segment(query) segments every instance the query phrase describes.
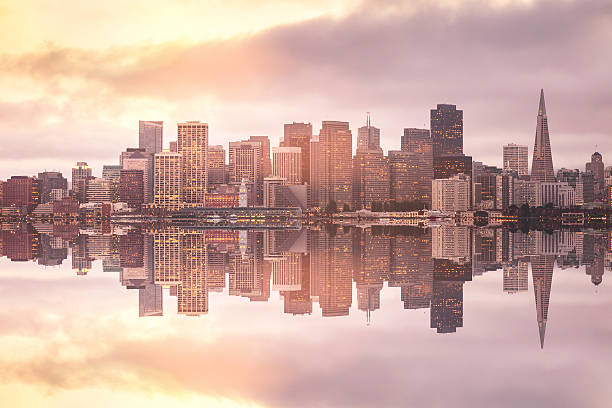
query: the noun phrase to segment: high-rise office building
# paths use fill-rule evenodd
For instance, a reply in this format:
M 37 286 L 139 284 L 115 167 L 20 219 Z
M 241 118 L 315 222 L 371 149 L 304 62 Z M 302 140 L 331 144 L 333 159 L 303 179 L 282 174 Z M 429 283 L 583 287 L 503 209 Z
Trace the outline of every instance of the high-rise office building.
M 302 152 L 300 147 L 281 147 L 272 147 L 272 175 L 275 177 L 281 177 L 285 179 L 287 184 L 300 184 L 302 181 Z
M 74 196 L 76 200 L 82 203 L 86 201 L 86 183 L 88 178 L 92 177 L 92 169 L 88 167 L 87 162 L 77 162 L 75 166 L 72 169 L 72 191 Z
M 555 181 L 550 140 L 548 126 L 544 95 L 543 88 L 541 92 L 537 119 L 537 123 L 532 165 L 531 174 L 531 179 L 536 181 L 545 182 L 550 182 Z
M 472 156 L 459 155 L 461 156 L 453 156 L 435 157 L 433 160 L 433 179 L 441 179 L 448 178 L 460 173 L 472 176 Z
M 382 204 L 389 201 L 390 191 L 389 193 L 390 185 L 389 163 L 380 146 L 380 129 L 371 125 L 369 113 L 367 117 L 366 125 L 358 129 L 358 141 L 357 150 L 353 160 L 353 181 L 352 185 L 353 193 L 353 210 L 359 210 L 364 208 L 371 209 L 374 202 Z
M 270 146 L 270 141 L 268 136 L 251 136 L 248 141 L 256 142 L 260 142 L 261 144 L 262 157 L 261 158 L 262 162 L 261 166 L 262 170 L 262 176 L 266 177 L 270 176 L 272 171 L 272 167 L 270 155 L 271 151 Z
M 529 175 L 528 166 L 528 147 L 523 145 L 509 144 L 503 146 L 503 170 L 506 171 L 516 172 L 518 176 L 525 176 Z
M 456 156 L 463 155 L 463 110 L 456 110 L 456 105 L 442 104 L 438 104 L 436 109 L 432 109 L 430 114 L 431 126 L 431 136 L 433 147 L 433 157 Z
M 67 191 L 68 187 L 67 179 L 62 176 L 62 173 L 58 172 L 42 172 L 38 174 L 38 179 L 39 189 L 40 203 L 44 203 L 51 202 L 51 191 L 58 189 L 65 191 Z
M 591 172 L 593 175 L 594 193 L 594 197 L 596 201 L 603 201 L 604 195 L 604 164 L 602 159 L 602 155 L 598 152 L 592 154 L 590 162 L 586 163 L 585 168 L 586 172 Z
M 153 155 L 141 149 L 134 149 L 128 148 L 126 152 L 122 152 L 120 160 L 121 162 L 122 169 L 127 170 L 141 170 L 143 174 L 144 196 L 144 203 L 151 203 L 153 196 Z
M 404 128 L 404 133 L 401 139 L 401 150 L 415 154 L 417 163 L 417 170 L 414 174 L 416 178 L 416 183 L 414 186 L 415 195 L 414 200 L 419 201 L 430 207 L 431 205 L 431 181 L 434 177 L 433 162 L 433 147 L 429 129 Z
M 157 153 L 162 151 L 163 143 L 163 121 L 139 121 L 139 148 L 145 149 L 145 151 L 152 154 Z
M 301 161 L 302 159 L 301 177 L 302 182 L 306 183 L 310 183 L 310 144 L 312 137 L 312 125 L 309 123 L 297 123 L 295 122 L 290 124 L 284 124 L 284 134 L 283 139 L 280 144 L 281 147 L 300 147 L 302 156 Z
M 229 179 L 230 183 L 239 184 L 244 181 L 248 184 L 253 184 L 255 193 L 255 203 L 260 205 L 263 204 L 263 172 L 262 167 L 263 163 L 262 156 L 262 144 L 258 141 L 239 141 L 239 142 L 229 142 Z
M 390 179 L 390 199 L 398 202 L 411 201 L 418 201 L 423 197 L 420 197 L 418 192 L 419 172 L 419 158 L 417 154 L 406 151 L 394 151 L 390 150 L 388 153 Z
M 205 194 L 207 190 L 207 173 L 208 124 L 197 121 L 189 121 L 184 123 L 178 123 L 177 138 L 177 152 L 182 155 L 182 199 L 184 203 L 195 205 L 202 205 L 205 201 Z
M 6 207 L 12 206 L 19 207 L 27 207 L 29 211 L 40 202 L 39 193 L 38 181 L 35 177 L 19 176 L 12 176 L 9 179 L 2 183 L 2 205 Z
M 120 172 L 123 166 L 119 165 L 104 165 L 103 168 L 102 177 L 110 181 L 111 185 L 112 193 L 112 202 L 119 202 Z
M 213 145 L 208 147 L 208 190 L 211 191 L 220 185 L 227 184 L 225 156 L 226 150 L 220 145 Z
M 358 137 L 357 150 L 376 150 L 380 149 L 380 129 L 373 126 L 371 126 L 369 113 L 368 113 L 366 125 L 358 129 Z
M 353 195 L 353 204 L 352 208 L 355 210 L 366 209 L 372 209 L 373 202 L 381 205 L 389 201 L 390 195 L 390 179 L 389 162 L 380 148 L 377 150 L 358 150 L 353 160 L 353 181 L 352 185 Z
M 316 153 L 311 149 L 311 177 L 313 206 L 323 208 L 333 201 L 341 209 L 346 205 L 350 206 L 352 202 L 352 136 L 348 122 L 332 121 L 323 121 L 321 130 L 315 143 Z M 317 180 L 313 180 L 313 175 Z
M 140 209 L 145 202 L 144 195 L 144 175 L 142 170 L 128 169 L 122 169 L 120 172 L 120 202 L 125 202 L 131 208 Z
M 158 206 L 169 209 L 176 209 L 180 208 L 182 201 L 181 199 L 182 193 L 181 183 L 182 179 L 182 159 L 181 154 L 165 151 L 154 154 L 154 189 L 153 202 Z

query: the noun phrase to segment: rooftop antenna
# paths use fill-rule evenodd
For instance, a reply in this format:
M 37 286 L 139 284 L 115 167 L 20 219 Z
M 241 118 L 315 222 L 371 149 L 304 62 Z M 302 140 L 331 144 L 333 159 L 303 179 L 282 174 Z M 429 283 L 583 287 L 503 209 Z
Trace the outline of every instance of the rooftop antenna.
M 367 123 L 366 123 L 368 128 L 370 128 L 370 112 L 367 112 Z

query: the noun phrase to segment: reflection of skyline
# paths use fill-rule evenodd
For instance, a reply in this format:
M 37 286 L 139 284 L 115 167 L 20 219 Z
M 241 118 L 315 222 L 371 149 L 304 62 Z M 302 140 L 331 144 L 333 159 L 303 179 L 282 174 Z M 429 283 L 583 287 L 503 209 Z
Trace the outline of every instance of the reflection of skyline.
M 163 316 L 164 289 L 175 299 L 178 313 L 191 316 L 206 314 L 215 307 L 209 296 L 210 292 L 220 292 L 265 303 L 276 292 L 283 300 L 283 313 L 297 315 L 312 314 L 314 303 L 318 303 L 323 317 L 347 316 L 353 306 L 364 313 L 368 322 L 381 307 L 381 292 L 399 290 L 403 309 L 430 309 L 430 327 L 440 333 L 452 333 L 464 325 L 464 302 L 470 302 L 464 296 L 464 284 L 490 271 L 502 271 L 502 292 L 519 294 L 528 290 L 528 267 L 531 263 L 537 322 L 542 348 L 546 329 L 554 264 L 563 269 L 583 267 L 592 284 L 601 284 L 605 269 L 610 270 L 610 233 L 590 231 L 568 231 L 515 233 L 502 229 L 474 229 L 463 227 L 445 226 L 428 229 L 385 227 L 357 228 L 330 226 L 322 229 L 284 230 L 203 230 L 172 227 L 153 231 L 141 231 L 129 228 L 106 228 L 102 231 L 66 229 L 61 226 L 29 225 L 6 226 L 2 234 L 2 255 L 14 261 L 34 260 L 45 266 L 59 265 L 71 254 L 72 267 L 77 275 L 87 275 L 94 262 L 101 261 L 104 273 L 116 272 L 122 285 L 129 290 L 138 290 L 138 316 Z

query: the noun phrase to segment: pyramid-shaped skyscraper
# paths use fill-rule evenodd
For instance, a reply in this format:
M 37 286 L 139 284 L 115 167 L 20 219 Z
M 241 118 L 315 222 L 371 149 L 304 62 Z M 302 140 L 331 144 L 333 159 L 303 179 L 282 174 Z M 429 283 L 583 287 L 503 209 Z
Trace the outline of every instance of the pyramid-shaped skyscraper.
M 541 92 L 538 112 L 536 133 L 533 156 L 531 175 L 532 180 L 543 182 L 548 182 L 555 181 L 552 158 L 552 157 L 546 111 L 543 88 Z

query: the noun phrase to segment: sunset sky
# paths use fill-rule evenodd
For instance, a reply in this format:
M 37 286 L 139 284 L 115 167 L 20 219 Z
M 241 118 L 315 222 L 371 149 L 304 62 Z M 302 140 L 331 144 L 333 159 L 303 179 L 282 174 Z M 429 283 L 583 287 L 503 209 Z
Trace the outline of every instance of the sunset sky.
M 0 95 L 1 179 L 16 174 L 31 175 L 43 170 L 60 170 L 67 174 L 77 160 L 88 161 L 100 176 L 102 164 L 117 164 L 120 151 L 138 144 L 138 120 L 164 120 L 164 145 L 176 137 L 176 122 L 196 119 L 210 123 L 210 144 L 221 144 L 255 135 L 269 135 L 274 146 L 282 135 L 283 123 L 297 121 L 311 122 L 317 133 L 322 120 L 349 120 L 356 141 L 356 129 L 364 123 L 367 111 L 372 112 L 372 124 L 381 128 L 383 149 L 399 149 L 403 127 L 429 127 L 429 110 L 439 103 L 452 103 L 464 110 L 464 152 L 488 164 L 501 165 L 501 145 L 511 142 L 526 144 L 532 149 L 540 87 L 545 90 L 555 170 L 561 167 L 583 168 L 596 146 L 610 165 L 612 117 L 612 4 L 609 0 L 475 1 L 442 0 L 390 1 L 285 1 L 260 0 L 89 2 L 71 1 L 0 0 Z

